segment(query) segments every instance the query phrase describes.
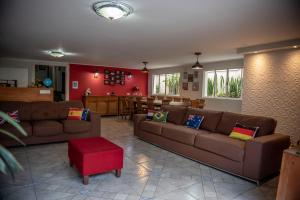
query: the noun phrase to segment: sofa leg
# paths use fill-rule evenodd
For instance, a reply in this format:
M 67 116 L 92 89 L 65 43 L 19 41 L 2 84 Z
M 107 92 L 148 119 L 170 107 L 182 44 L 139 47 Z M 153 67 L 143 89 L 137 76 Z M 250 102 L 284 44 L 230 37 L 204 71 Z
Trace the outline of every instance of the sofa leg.
M 83 184 L 86 185 L 89 183 L 89 176 L 83 176 Z
M 117 169 L 116 172 L 116 177 L 120 177 L 121 175 L 121 169 Z

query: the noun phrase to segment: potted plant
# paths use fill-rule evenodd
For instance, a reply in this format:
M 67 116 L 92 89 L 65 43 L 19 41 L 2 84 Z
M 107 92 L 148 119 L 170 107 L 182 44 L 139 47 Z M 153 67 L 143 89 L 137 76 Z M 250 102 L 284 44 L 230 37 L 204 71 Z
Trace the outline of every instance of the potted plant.
M 0 172 L 5 174 L 9 174 L 14 178 L 15 173 L 19 172 L 19 171 L 23 170 L 22 166 L 20 164 L 16 159 L 5 147 L 0 144 Z M 1 111 L 0 112 L 0 117 L 8 123 L 15 127 L 22 135 L 27 136 L 27 134 L 23 128 L 13 119 L 5 113 Z M 17 141 L 21 144 L 25 146 L 25 144 L 17 137 L 13 134 L 3 129 L 2 130 L 0 125 L 0 133 L 9 137 Z

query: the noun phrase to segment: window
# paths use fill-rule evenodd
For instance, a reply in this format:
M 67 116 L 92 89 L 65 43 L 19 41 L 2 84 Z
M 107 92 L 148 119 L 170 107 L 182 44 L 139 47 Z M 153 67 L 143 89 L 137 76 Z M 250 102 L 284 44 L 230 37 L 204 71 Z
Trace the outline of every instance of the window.
M 205 98 L 206 97 L 217 97 L 223 98 L 221 97 L 230 98 L 241 98 L 242 86 L 242 69 L 240 68 L 236 68 L 234 69 L 215 70 L 209 71 L 205 71 L 204 74 L 204 85 L 203 83 L 204 88 L 203 89 Z
M 173 73 L 171 74 L 164 74 L 154 75 L 152 76 L 153 82 L 152 93 L 158 95 L 179 95 L 179 90 L 180 84 L 179 86 L 180 77 L 180 73 Z

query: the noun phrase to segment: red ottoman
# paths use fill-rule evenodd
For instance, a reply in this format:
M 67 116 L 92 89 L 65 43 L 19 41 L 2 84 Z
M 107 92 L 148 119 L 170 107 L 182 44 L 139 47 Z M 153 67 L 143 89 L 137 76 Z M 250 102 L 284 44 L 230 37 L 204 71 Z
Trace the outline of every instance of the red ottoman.
M 88 184 L 89 175 L 101 173 L 109 171 L 116 170 L 116 175 L 118 178 L 121 174 L 121 170 L 123 167 L 123 149 L 109 141 L 101 137 L 95 137 L 91 138 L 74 139 L 69 141 L 68 146 L 68 157 L 69 155 L 70 166 L 75 165 L 75 166 L 83 176 L 83 183 Z

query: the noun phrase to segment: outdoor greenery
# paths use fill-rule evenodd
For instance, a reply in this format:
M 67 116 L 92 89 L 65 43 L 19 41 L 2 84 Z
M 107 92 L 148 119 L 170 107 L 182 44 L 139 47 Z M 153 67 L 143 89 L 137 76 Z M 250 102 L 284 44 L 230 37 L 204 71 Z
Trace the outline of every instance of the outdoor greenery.
M 14 178 L 15 173 L 19 172 L 19 171 L 23 170 L 22 166 L 20 164 L 15 158 L 4 146 L 0 145 L 0 172 L 5 174 L 9 174 Z M 22 135 L 27 136 L 27 134 L 23 128 L 15 121 L 11 118 L 5 113 L 0 111 L 0 118 L 4 119 L 5 121 L 15 127 Z M 17 141 L 23 145 L 25 145 L 20 139 L 11 133 L 5 130 L 0 128 L 0 133 L 9 137 Z
M 154 75 L 154 80 L 155 80 L 153 88 L 154 88 L 154 94 L 158 94 L 173 95 L 178 95 L 180 86 L 179 84 L 180 80 L 180 73 L 174 73 L 172 74 L 166 74 Z
M 228 96 L 232 98 L 239 98 L 241 97 L 241 93 L 242 81 L 240 77 L 236 78 L 231 77 L 230 81 L 229 79 L 228 88 Z
M 174 95 L 180 94 L 179 93 L 179 81 L 180 77 L 179 73 L 174 73 L 176 74 L 168 74 L 166 80 L 166 85 L 169 90 L 169 94 Z
M 207 96 L 213 96 L 214 90 L 214 80 L 210 78 L 208 78 L 207 87 Z

